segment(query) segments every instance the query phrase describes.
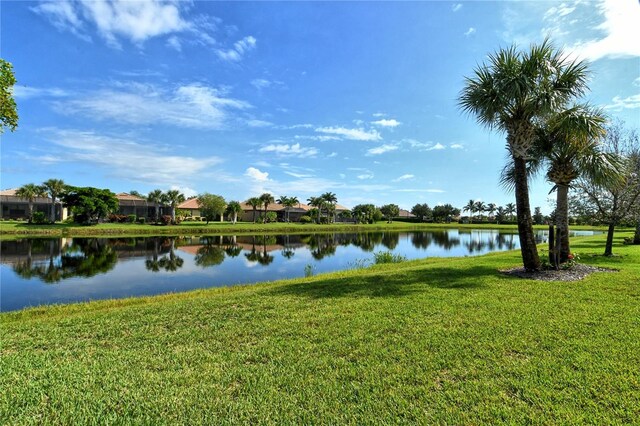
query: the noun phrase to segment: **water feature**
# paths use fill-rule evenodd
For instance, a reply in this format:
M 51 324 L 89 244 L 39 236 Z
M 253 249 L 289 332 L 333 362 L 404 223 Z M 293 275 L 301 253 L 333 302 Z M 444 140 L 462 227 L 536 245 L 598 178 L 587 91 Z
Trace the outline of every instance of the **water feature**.
M 371 263 L 374 252 L 389 251 L 410 259 L 430 257 L 448 257 L 478 255 L 493 251 L 511 250 L 519 247 L 517 233 L 492 230 L 467 230 L 449 229 L 437 231 L 340 233 L 293 235 L 115 238 L 82 238 L 26 239 L 0 242 L 0 311 L 9 311 L 37 305 L 156 294 L 202 288 L 268 281 L 352 268 Z M 545 241 L 546 233 L 538 232 L 539 241 Z M 577 234 L 590 235 L 591 231 L 584 231 Z

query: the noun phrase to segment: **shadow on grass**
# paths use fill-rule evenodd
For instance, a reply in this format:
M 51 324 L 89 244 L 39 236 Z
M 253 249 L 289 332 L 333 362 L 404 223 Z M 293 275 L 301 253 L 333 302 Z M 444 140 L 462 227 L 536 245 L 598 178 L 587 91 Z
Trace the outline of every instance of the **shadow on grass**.
M 290 295 L 313 298 L 362 297 L 399 297 L 422 291 L 425 286 L 444 289 L 464 289 L 481 288 L 485 286 L 485 278 L 490 277 L 498 279 L 507 279 L 494 268 L 485 266 L 476 266 L 467 268 L 450 268 L 440 267 L 406 270 L 400 270 L 396 273 L 382 272 L 378 274 L 358 275 L 352 277 L 330 278 L 303 283 L 296 283 L 276 288 L 268 291 L 274 295 Z

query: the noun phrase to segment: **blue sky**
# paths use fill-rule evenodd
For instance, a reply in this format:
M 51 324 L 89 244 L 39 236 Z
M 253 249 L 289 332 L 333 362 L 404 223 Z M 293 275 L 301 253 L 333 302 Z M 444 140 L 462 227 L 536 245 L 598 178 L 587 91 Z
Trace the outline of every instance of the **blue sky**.
M 407 209 L 417 203 L 463 205 L 470 199 L 505 205 L 514 197 L 499 187 L 498 176 L 506 157 L 504 135 L 484 129 L 459 111 L 455 102 L 466 76 L 495 49 L 515 43 L 523 48 L 548 36 L 574 56 L 590 60 L 593 73 L 587 100 L 626 122 L 628 127 L 640 128 L 640 4 L 635 0 L 544 2 L 331 2 L 95 1 L 66 2 L 3 1 L 1 5 L 0 56 L 13 63 L 18 83 L 14 91 L 20 114 L 19 130 L 3 133 L 1 145 L 1 187 L 5 189 L 58 177 L 73 185 L 107 187 L 116 192 L 180 189 L 188 196 L 207 191 L 240 201 L 263 192 L 296 196 L 302 200 L 327 191 L 335 192 L 341 205 L 396 203 Z M 547 194 L 551 186 L 541 178 L 532 184 L 531 205 L 551 211 Z

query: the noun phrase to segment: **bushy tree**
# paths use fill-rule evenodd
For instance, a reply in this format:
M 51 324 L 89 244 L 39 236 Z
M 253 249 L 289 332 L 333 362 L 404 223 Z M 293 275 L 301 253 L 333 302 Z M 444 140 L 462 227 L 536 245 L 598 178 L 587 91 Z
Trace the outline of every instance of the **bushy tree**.
M 352 212 L 353 217 L 360 223 L 371 223 L 374 221 L 374 217 L 376 213 L 376 207 L 372 204 L 360 204 L 353 207 Z
M 394 204 L 388 204 L 381 207 L 380 206 L 380 210 L 384 216 L 385 217 L 387 218 L 388 223 L 392 223 L 392 219 L 398 216 L 400 210 L 398 205 Z
M 68 187 L 66 192 L 61 198 L 64 205 L 70 208 L 75 222 L 83 224 L 94 224 L 118 209 L 118 201 L 114 193 L 107 189 L 100 189 L 92 187 Z
M 237 201 L 230 201 L 227 205 L 226 210 L 225 208 L 225 213 L 232 218 L 232 222 L 234 225 L 237 221 L 238 214 L 239 214 L 243 211 L 241 206 L 239 202 Z
M 185 202 L 185 196 L 178 190 L 170 190 L 163 194 L 162 198 L 162 202 L 169 205 L 171 209 L 171 221 L 174 225 L 176 222 L 176 207 L 181 203 Z
M 197 199 L 201 216 L 205 218 L 207 225 L 210 221 L 214 220 L 216 216 L 220 216 L 222 218 L 224 212 L 227 205 L 225 199 L 221 196 L 207 193 L 203 193 L 197 197 Z
M 454 207 L 450 204 L 446 204 L 442 205 L 438 205 L 433 208 L 433 215 L 434 221 L 439 222 L 444 222 L 450 223 L 454 216 L 458 216 L 460 213 L 460 209 Z
M 13 95 L 13 86 L 15 85 L 16 81 L 12 65 L 10 62 L 0 59 L 0 135 L 4 132 L 5 127 L 14 132 L 18 125 L 18 116 L 17 107 Z
M 42 184 L 43 188 L 48 194 L 51 198 L 50 222 L 54 224 L 56 217 L 55 213 L 56 209 L 56 202 L 58 197 L 62 195 L 66 188 L 66 185 L 63 180 L 57 179 L 49 179 Z
M 16 196 L 27 201 L 28 205 L 28 220 L 31 224 L 33 220 L 33 205 L 37 197 L 44 197 L 46 194 L 46 190 L 41 186 L 31 183 L 22 186 L 16 190 Z
M 428 221 L 433 219 L 432 214 L 432 209 L 425 203 L 421 204 L 417 204 L 412 207 L 411 212 L 414 215 L 422 222 Z

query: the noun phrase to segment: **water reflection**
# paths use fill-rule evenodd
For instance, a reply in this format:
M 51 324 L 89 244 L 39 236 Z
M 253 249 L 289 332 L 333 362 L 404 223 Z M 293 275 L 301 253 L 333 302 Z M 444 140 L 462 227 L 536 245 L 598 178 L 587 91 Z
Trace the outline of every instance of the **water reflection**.
M 437 231 L 397 232 L 336 233 L 284 235 L 118 238 L 28 239 L 0 242 L 0 311 L 16 309 L 35 304 L 78 301 L 100 298 L 153 294 L 207 287 L 264 281 L 304 276 L 304 267 L 311 264 L 318 273 L 346 269 L 355 264 L 363 264 L 372 258 L 372 252 L 387 250 L 410 259 L 438 256 L 462 256 L 477 255 L 493 251 L 518 249 L 518 234 L 487 230 L 465 230 L 449 229 Z M 547 238 L 546 232 L 539 232 L 537 238 L 541 242 Z

